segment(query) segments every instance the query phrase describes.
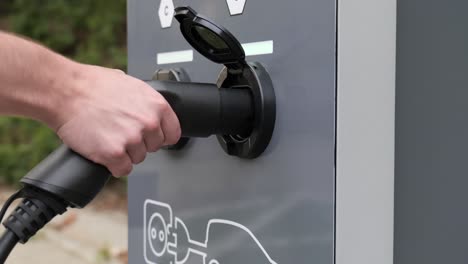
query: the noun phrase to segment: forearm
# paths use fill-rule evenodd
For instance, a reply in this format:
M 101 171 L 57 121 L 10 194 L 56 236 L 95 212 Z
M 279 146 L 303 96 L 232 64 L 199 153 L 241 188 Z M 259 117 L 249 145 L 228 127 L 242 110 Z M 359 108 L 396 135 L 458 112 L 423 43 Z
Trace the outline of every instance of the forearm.
M 75 89 L 74 83 L 79 80 L 81 65 L 57 54 L 33 42 L 0 31 L 0 115 L 16 115 L 29 117 L 44 122 L 55 130 L 61 117 L 62 111 L 66 111 L 72 102 L 69 98 L 77 97 L 80 89 Z

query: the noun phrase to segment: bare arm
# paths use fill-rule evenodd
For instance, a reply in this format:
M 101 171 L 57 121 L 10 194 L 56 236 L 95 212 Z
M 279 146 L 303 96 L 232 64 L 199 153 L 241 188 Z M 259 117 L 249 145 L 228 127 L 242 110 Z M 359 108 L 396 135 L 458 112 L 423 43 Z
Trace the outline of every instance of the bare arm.
M 117 70 L 82 64 L 72 61 L 28 40 L 0 31 L 0 115 L 16 115 L 28 117 L 41 121 L 56 131 L 63 141 L 73 149 L 88 158 L 109 168 L 115 177 L 127 174 L 132 170 L 132 165 L 143 161 L 147 152 L 157 151 L 161 146 L 176 143 L 180 136 L 180 127 L 176 116 L 164 98 L 145 83 L 129 76 Z
M 6 33 L 0 32 L 0 114 L 5 115 L 18 115 L 30 117 L 44 122 L 54 129 L 58 129 L 60 117 L 55 115 L 62 114 L 56 108 L 64 108 L 64 104 L 69 103 L 63 98 L 72 98 L 78 95 L 80 91 L 78 87 L 64 87 L 65 82 L 71 83 L 76 82 L 80 75 L 79 64 L 73 62 L 61 56 L 56 54 L 37 44 Z

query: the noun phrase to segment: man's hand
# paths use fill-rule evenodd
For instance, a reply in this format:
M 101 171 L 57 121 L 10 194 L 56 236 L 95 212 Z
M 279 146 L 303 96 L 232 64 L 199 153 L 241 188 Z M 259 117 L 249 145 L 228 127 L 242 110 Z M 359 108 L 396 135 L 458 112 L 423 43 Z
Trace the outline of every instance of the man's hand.
M 129 174 L 132 169 L 132 164 L 138 164 L 145 159 L 147 152 L 157 151 L 161 146 L 174 144 L 179 140 L 181 133 L 180 127 L 177 117 L 165 99 L 157 92 L 142 81 L 129 76 L 118 70 L 103 68 L 95 66 L 81 65 L 81 69 L 76 73 L 76 94 L 69 99 L 63 110 L 59 108 L 53 126 L 57 128 L 57 133 L 66 145 L 94 162 L 104 165 L 111 171 L 114 176 L 121 176 Z
M 65 144 L 87 158 L 108 168 L 114 176 L 121 176 L 130 173 L 132 166 L 144 160 L 147 152 L 154 152 L 164 145 L 177 143 L 181 133 L 179 123 L 175 114 L 164 98 L 144 82 L 126 75 L 121 71 L 76 63 L 31 41 L 0 31 L 0 93 L 0 114 L 25 116 L 41 121 L 56 131 Z

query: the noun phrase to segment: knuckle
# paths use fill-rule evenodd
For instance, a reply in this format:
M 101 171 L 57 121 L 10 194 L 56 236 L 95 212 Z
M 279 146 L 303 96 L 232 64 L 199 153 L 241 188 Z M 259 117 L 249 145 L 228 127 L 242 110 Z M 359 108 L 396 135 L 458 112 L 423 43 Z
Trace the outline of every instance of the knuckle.
M 150 152 L 156 152 L 161 146 L 163 144 L 162 139 L 157 141 L 155 140 L 151 141 L 151 144 L 148 144 L 147 147 L 147 151 Z
M 171 108 L 169 104 L 165 101 L 159 101 L 157 106 L 159 110 L 160 113 L 165 114 L 170 112 Z
M 134 164 L 138 164 L 142 163 L 145 159 L 146 157 L 146 153 L 144 153 L 138 157 L 134 160 Z
M 113 171 L 112 170 L 112 175 L 113 175 L 118 178 L 121 177 L 129 175 L 132 171 L 132 166 L 127 166 L 129 167 L 125 167 L 117 169 Z
M 126 176 L 130 174 L 133 168 L 134 167 L 130 164 L 128 164 L 128 165 L 111 168 L 111 173 L 112 171 L 113 176 L 118 177 Z
M 113 176 L 118 178 L 122 176 L 123 176 L 120 172 L 120 171 L 115 169 L 109 168 L 109 169 L 111 172 Z
M 159 118 L 155 115 L 154 117 L 148 118 L 147 119 L 143 121 L 144 130 L 147 131 L 155 131 L 160 129 L 161 128 Z
M 181 136 L 181 132 L 180 128 L 174 131 L 174 132 L 167 136 L 167 143 L 170 144 L 176 144 L 179 140 Z
M 148 102 L 151 107 L 156 108 L 160 105 L 162 101 L 164 101 L 162 97 L 163 96 L 161 96 L 157 94 L 152 94 L 152 96 L 148 97 Z
M 126 155 L 126 151 L 124 147 L 123 146 L 121 147 L 115 147 L 108 150 L 107 157 L 111 160 L 116 160 L 124 158 Z
M 119 168 L 115 166 L 107 166 L 107 167 L 110 171 L 114 177 L 121 177 L 122 175 Z
M 126 166 L 122 169 L 122 176 L 125 176 L 130 174 L 133 168 L 134 167 L 130 164 Z
M 160 146 L 155 145 L 148 148 L 149 153 L 150 152 L 155 152 L 159 150 Z
M 175 138 L 170 138 L 166 140 L 165 143 L 167 145 L 173 145 L 177 144 L 178 140 L 175 140 Z
M 130 132 L 126 139 L 126 145 L 131 146 L 138 145 L 142 142 L 143 138 L 141 133 L 133 132 L 131 134 Z

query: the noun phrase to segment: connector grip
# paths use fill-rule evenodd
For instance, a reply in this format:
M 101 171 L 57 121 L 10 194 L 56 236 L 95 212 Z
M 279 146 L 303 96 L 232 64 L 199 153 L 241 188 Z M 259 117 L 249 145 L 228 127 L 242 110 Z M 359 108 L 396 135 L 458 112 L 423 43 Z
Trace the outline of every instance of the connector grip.
M 104 186 L 109 179 L 111 175 L 107 168 L 91 161 L 78 154 L 64 145 L 62 145 L 34 168 L 26 175 L 22 178 L 21 183 L 35 187 L 49 192 L 59 197 L 68 202 L 71 207 L 82 208 L 92 201 Z

